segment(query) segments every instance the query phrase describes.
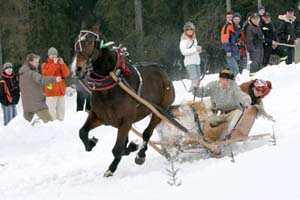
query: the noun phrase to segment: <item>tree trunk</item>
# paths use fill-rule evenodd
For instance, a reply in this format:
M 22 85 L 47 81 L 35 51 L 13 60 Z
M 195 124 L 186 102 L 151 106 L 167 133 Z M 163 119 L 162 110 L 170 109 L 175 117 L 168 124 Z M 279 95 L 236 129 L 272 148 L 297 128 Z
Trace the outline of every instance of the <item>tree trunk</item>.
M 227 12 L 231 12 L 231 0 L 226 0 L 226 10 Z
M 137 38 L 137 49 L 138 55 L 140 58 L 141 60 L 144 56 L 144 52 L 143 37 L 143 27 L 142 10 L 142 5 L 141 0 L 134 0 L 135 12 L 135 26 Z
M 262 6 L 262 0 L 258 0 L 257 3 L 258 6 Z
M 183 0 L 182 3 L 182 9 L 184 21 L 184 23 L 188 21 L 189 19 L 189 15 L 190 13 L 188 8 L 189 2 L 188 0 Z

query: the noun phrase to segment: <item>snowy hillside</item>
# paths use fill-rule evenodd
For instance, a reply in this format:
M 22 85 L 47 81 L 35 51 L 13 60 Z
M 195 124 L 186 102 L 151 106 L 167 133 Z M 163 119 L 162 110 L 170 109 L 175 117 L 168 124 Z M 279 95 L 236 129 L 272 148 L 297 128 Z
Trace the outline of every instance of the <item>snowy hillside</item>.
M 147 153 L 145 165 L 139 166 L 134 163 L 135 153 L 123 158 L 114 176 L 109 178 L 102 177 L 113 158 L 111 151 L 116 140 L 116 129 L 104 126 L 91 131 L 90 135 L 98 138 L 99 142 L 92 152 L 86 152 L 78 136 L 78 132 L 88 114 L 84 112 L 75 113 L 76 95 L 66 97 L 66 118 L 64 122 L 57 121 L 46 124 L 39 123 L 32 126 L 22 118 L 22 107 L 18 104 L 18 115 L 7 127 L 3 126 L 2 110 L 0 116 L 0 200 L 88 200 L 141 199 L 145 200 L 164 199 L 176 199 L 251 200 L 259 199 L 264 200 L 300 200 L 299 184 L 300 176 L 300 121 L 299 117 L 300 109 L 300 64 L 287 66 L 283 64 L 276 66 L 269 66 L 258 72 L 254 78 L 262 78 L 273 82 L 273 91 L 263 100 L 267 111 L 276 119 L 276 123 L 271 122 L 260 119 L 256 121 L 252 130 L 251 134 L 272 133 L 274 128 L 277 139 L 277 146 L 267 144 L 258 148 L 251 148 L 251 143 L 247 151 L 240 153 L 235 157 L 236 163 L 231 163 L 229 157 L 218 159 L 214 158 L 184 163 L 176 163 L 175 167 L 180 169 L 178 179 L 182 181 L 182 186 L 170 186 L 167 182 L 170 178 L 166 173 L 166 169 L 171 167 L 167 161 L 150 147 Z M 181 81 L 174 82 L 176 90 L 176 103 L 181 103 L 193 99 L 192 95 L 186 92 Z M 141 132 L 149 120 L 148 118 L 136 124 L 135 128 Z M 216 74 L 204 77 L 203 84 L 219 77 Z M 130 140 L 140 139 L 130 132 Z M 247 81 L 250 77 L 243 77 L 239 82 Z M 185 84 L 189 87 L 189 81 L 185 80 Z M 153 138 L 157 138 L 156 133 Z

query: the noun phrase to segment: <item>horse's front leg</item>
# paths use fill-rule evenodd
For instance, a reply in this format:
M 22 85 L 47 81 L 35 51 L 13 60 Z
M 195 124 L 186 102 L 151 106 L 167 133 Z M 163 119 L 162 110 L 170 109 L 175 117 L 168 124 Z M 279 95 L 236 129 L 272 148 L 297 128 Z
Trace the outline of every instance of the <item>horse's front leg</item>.
M 146 152 L 148 148 L 148 141 L 149 141 L 151 137 L 155 127 L 160 123 L 161 119 L 155 115 L 153 114 L 150 122 L 147 128 L 144 130 L 143 135 L 143 143 L 142 147 L 137 154 L 137 155 L 135 159 L 136 164 L 138 164 L 140 165 L 144 163 L 145 162 Z
M 129 145 L 129 147 L 126 147 L 128 142 L 128 134 L 131 128 L 132 123 L 128 122 L 127 123 L 123 123 L 118 129 L 118 133 L 116 142 L 113 148 L 112 153 L 114 157 L 114 159 L 110 165 L 108 170 L 105 172 L 104 176 L 107 177 L 112 176 L 114 172 L 115 172 L 120 161 L 123 155 L 129 155 L 129 153 L 134 151 L 138 148 L 132 148 L 132 144 Z
M 98 141 L 98 139 L 94 137 L 90 139 L 88 136 L 89 136 L 89 131 L 101 125 L 102 124 L 98 119 L 95 114 L 91 111 L 90 111 L 87 119 L 83 126 L 81 128 L 79 132 L 80 139 L 81 139 L 85 147 L 86 151 L 91 151 Z

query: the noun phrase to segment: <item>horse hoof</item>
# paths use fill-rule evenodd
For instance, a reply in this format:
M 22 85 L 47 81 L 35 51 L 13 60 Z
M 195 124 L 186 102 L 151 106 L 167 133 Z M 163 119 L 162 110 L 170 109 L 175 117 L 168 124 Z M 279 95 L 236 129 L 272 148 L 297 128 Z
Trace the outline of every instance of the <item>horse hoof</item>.
M 98 141 L 98 139 L 94 137 L 89 140 L 87 145 L 85 145 L 85 147 L 86 151 L 91 152 L 89 151 L 93 151 L 92 150 L 97 143 Z
M 135 163 L 139 165 L 142 165 L 145 161 L 145 157 L 141 157 L 137 155 L 135 159 Z
M 132 141 L 131 141 L 129 145 L 128 146 L 128 150 L 129 148 L 130 152 L 134 152 L 137 151 L 139 146 L 137 145 L 139 144 L 137 144 Z
M 113 171 L 112 173 L 109 169 L 104 173 L 104 177 L 108 177 L 113 176 Z

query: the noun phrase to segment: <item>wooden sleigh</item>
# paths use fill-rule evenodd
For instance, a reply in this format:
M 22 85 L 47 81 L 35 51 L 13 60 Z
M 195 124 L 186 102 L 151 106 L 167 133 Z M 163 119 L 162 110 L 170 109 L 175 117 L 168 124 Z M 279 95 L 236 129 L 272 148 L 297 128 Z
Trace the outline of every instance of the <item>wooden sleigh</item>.
M 187 155 L 200 158 L 215 157 L 222 157 L 228 155 L 233 156 L 231 145 L 238 143 L 242 143 L 254 141 L 269 141 L 273 136 L 270 134 L 249 135 L 256 118 L 257 112 L 257 107 L 251 106 L 245 110 L 237 121 L 235 127 L 225 140 L 218 140 L 219 136 L 226 133 L 228 123 L 223 123 L 216 127 L 211 127 L 208 119 L 212 115 L 203 101 L 197 101 L 195 102 L 190 102 L 180 105 L 172 106 L 171 111 L 179 123 L 189 130 L 189 134 L 185 133 L 164 120 L 156 127 L 156 130 L 160 139 L 159 141 L 151 141 L 149 144 L 158 152 L 168 158 L 173 155 L 181 153 L 183 157 Z M 217 151 L 213 152 L 200 142 L 198 141 L 203 141 L 219 150 Z M 141 135 L 137 130 L 133 129 L 131 130 L 135 133 Z M 230 151 L 229 153 L 227 147 L 229 147 Z
M 175 148 L 175 152 L 185 152 L 186 149 L 190 149 L 195 150 L 200 149 L 204 150 L 205 155 L 217 157 L 224 155 L 224 148 L 238 142 L 242 142 L 272 138 L 274 146 L 276 144 L 275 135 L 271 136 L 271 134 L 264 134 L 248 136 L 255 120 L 257 114 L 257 110 L 255 107 L 251 107 L 245 110 L 236 125 L 231 134 L 231 138 L 221 141 L 217 139 L 220 134 L 224 133 L 228 125 L 224 123 L 216 127 L 212 127 L 206 122 L 210 114 L 206 106 L 203 101 L 189 102 L 182 105 L 172 106 L 171 110 L 176 119 L 175 121 L 172 116 L 172 120 L 160 111 L 154 106 L 151 103 L 137 95 L 134 91 L 129 88 L 121 81 L 120 82 L 112 71 L 110 75 L 124 91 L 151 110 L 153 114 L 157 115 L 163 121 L 155 128 L 160 138 L 160 141 L 149 141 L 148 144 L 156 151 L 167 158 L 173 157 L 172 152 Z M 142 134 L 137 130 L 132 127 L 130 130 L 140 137 L 143 138 Z M 197 156 L 201 154 L 196 151 Z M 231 155 L 233 159 L 233 153 L 231 150 Z M 173 123 L 174 121 L 178 124 L 177 125 Z

